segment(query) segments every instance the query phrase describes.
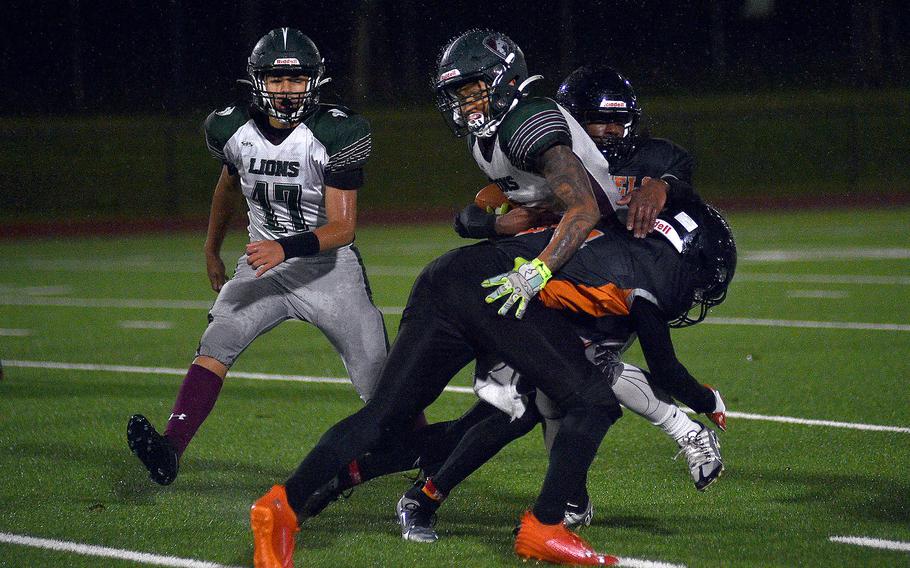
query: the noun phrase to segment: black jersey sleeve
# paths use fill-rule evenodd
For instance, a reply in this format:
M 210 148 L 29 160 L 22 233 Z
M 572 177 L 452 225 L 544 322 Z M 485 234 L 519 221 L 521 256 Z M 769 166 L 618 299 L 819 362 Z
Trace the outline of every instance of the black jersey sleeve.
M 653 303 L 642 297 L 636 297 L 630 308 L 630 317 L 638 338 L 655 386 L 663 389 L 676 399 L 700 413 L 713 411 L 714 407 L 714 397 L 712 392 L 694 378 L 676 356 L 670 334 L 670 330 L 662 310 Z
M 666 141 L 667 162 L 666 171 L 659 177 L 669 185 L 667 206 L 678 206 L 692 200 L 694 195 L 694 188 L 692 184 L 692 180 L 695 163 L 693 156 L 683 148 L 671 142 Z

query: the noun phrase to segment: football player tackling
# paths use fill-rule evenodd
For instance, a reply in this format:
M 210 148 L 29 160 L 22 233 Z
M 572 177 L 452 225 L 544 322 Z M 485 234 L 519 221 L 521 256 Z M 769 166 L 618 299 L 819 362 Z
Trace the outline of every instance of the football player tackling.
M 363 167 L 371 151 L 370 127 L 366 119 L 344 107 L 319 103 L 319 89 L 326 81 L 323 59 L 314 43 L 297 29 L 279 28 L 262 37 L 252 51 L 247 66 L 253 103 L 233 105 L 210 114 L 205 122 L 206 143 L 213 156 L 223 164 L 213 197 L 205 248 L 207 271 L 213 289 L 218 293 L 194 359 L 182 384 L 162 436 L 143 415 L 134 415 L 127 426 L 127 442 L 157 484 L 167 485 L 175 480 L 181 455 L 213 408 L 229 368 L 252 341 L 288 318 L 312 322 L 326 335 L 339 354 L 361 399 L 370 400 L 389 347 L 381 313 L 374 305 L 359 253 L 353 244 L 356 221 L 357 191 L 363 184 Z M 228 281 L 220 253 L 231 215 L 234 195 L 241 193 L 247 199 L 250 243 L 237 263 L 234 276 Z

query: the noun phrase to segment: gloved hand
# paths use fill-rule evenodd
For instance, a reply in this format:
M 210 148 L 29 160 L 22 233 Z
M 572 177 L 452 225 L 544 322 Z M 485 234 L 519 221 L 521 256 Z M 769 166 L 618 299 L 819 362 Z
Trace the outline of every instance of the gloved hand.
M 518 303 L 514 317 L 521 319 L 525 313 L 528 303 L 546 284 L 552 276 L 550 269 L 538 257 L 530 261 L 519 257 L 515 259 L 515 266 L 513 270 L 482 281 L 482 287 L 498 287 L 484 299 L 487 303 L 491 303 L 505 296 L 509 296 L 498 311 L 499 315 L 505 316 L 513 305 Z
M 472 203 L 467 206 L 455 217 L 454 224 L 454 228 L 457 234 L 464 238 L 474 238 L 478 239 L 493 238 L 497 236 L 495 229 L 496 214 L 492 213 L 486 212 L 475 204 Z

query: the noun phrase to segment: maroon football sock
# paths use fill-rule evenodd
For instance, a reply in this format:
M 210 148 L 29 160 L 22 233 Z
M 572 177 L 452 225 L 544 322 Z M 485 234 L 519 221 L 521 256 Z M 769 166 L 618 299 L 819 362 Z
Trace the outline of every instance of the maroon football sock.
M 189 369 L 180 388 L 165 430 L 165 434 L 174 445 L 178 455 L 182 454 L 199 428 L 210 413 L 218 397 L 223 381 L 217 374 L 199 365 L 193 364 Z

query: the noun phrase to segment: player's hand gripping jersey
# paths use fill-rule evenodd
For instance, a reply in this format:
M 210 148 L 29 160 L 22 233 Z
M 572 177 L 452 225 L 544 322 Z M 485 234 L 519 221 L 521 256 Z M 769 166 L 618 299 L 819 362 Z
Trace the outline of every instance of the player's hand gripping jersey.
M 553 206 L 553 194 L 546 180 L 536 168 L 537 158 L 554 145 L 561 144 L 570 146 L 587 171 L 601 215 L 606 219 L 618 218 L 624 224 L 627 207 L 616 204 L 621 195 L 610 174 L 608 162 L 582 127 L 568 112 L 551 99 L 540 97 L 530 97 L 521 100 L 505 117 L 493 137 L 481 138 L 472 135 L 469 140 L 473 157 L 489 179 L 497 184 L 511 201 L 524 206 Z
M 272 240 L 305 232 L 326 223 L 324 196 L 326 185 L 342 189 L 358 189 L 363 183 L 362 169 L 371 152 L 371 135 L 368 120 L 350 110 L 337 105 L 319 104 L 318 108 L 278 144 L 272 143 L 264 132 L 269 128 L 263 117 L 252 116 L 247 105 L 231 106 L 208 115 L 204 126 L 207 145 L 213 156 L 227 166 L 230 173 L 240 176 L 242 190 L 249 207 L 249 233 L 251 241 Z
M 665 208 L 678 207 L 693 199 L 692 175 L 695 163 L 693 157 L 684 149 L 667 139 L 644 137 L 637 139 L 632 151 L 625 159 L 611 162 L 609 168 L 620 195 L 624 196 L 641 187 L 642 178 L 649 177 L 665 181 L 669 186 L 668 198 Z

